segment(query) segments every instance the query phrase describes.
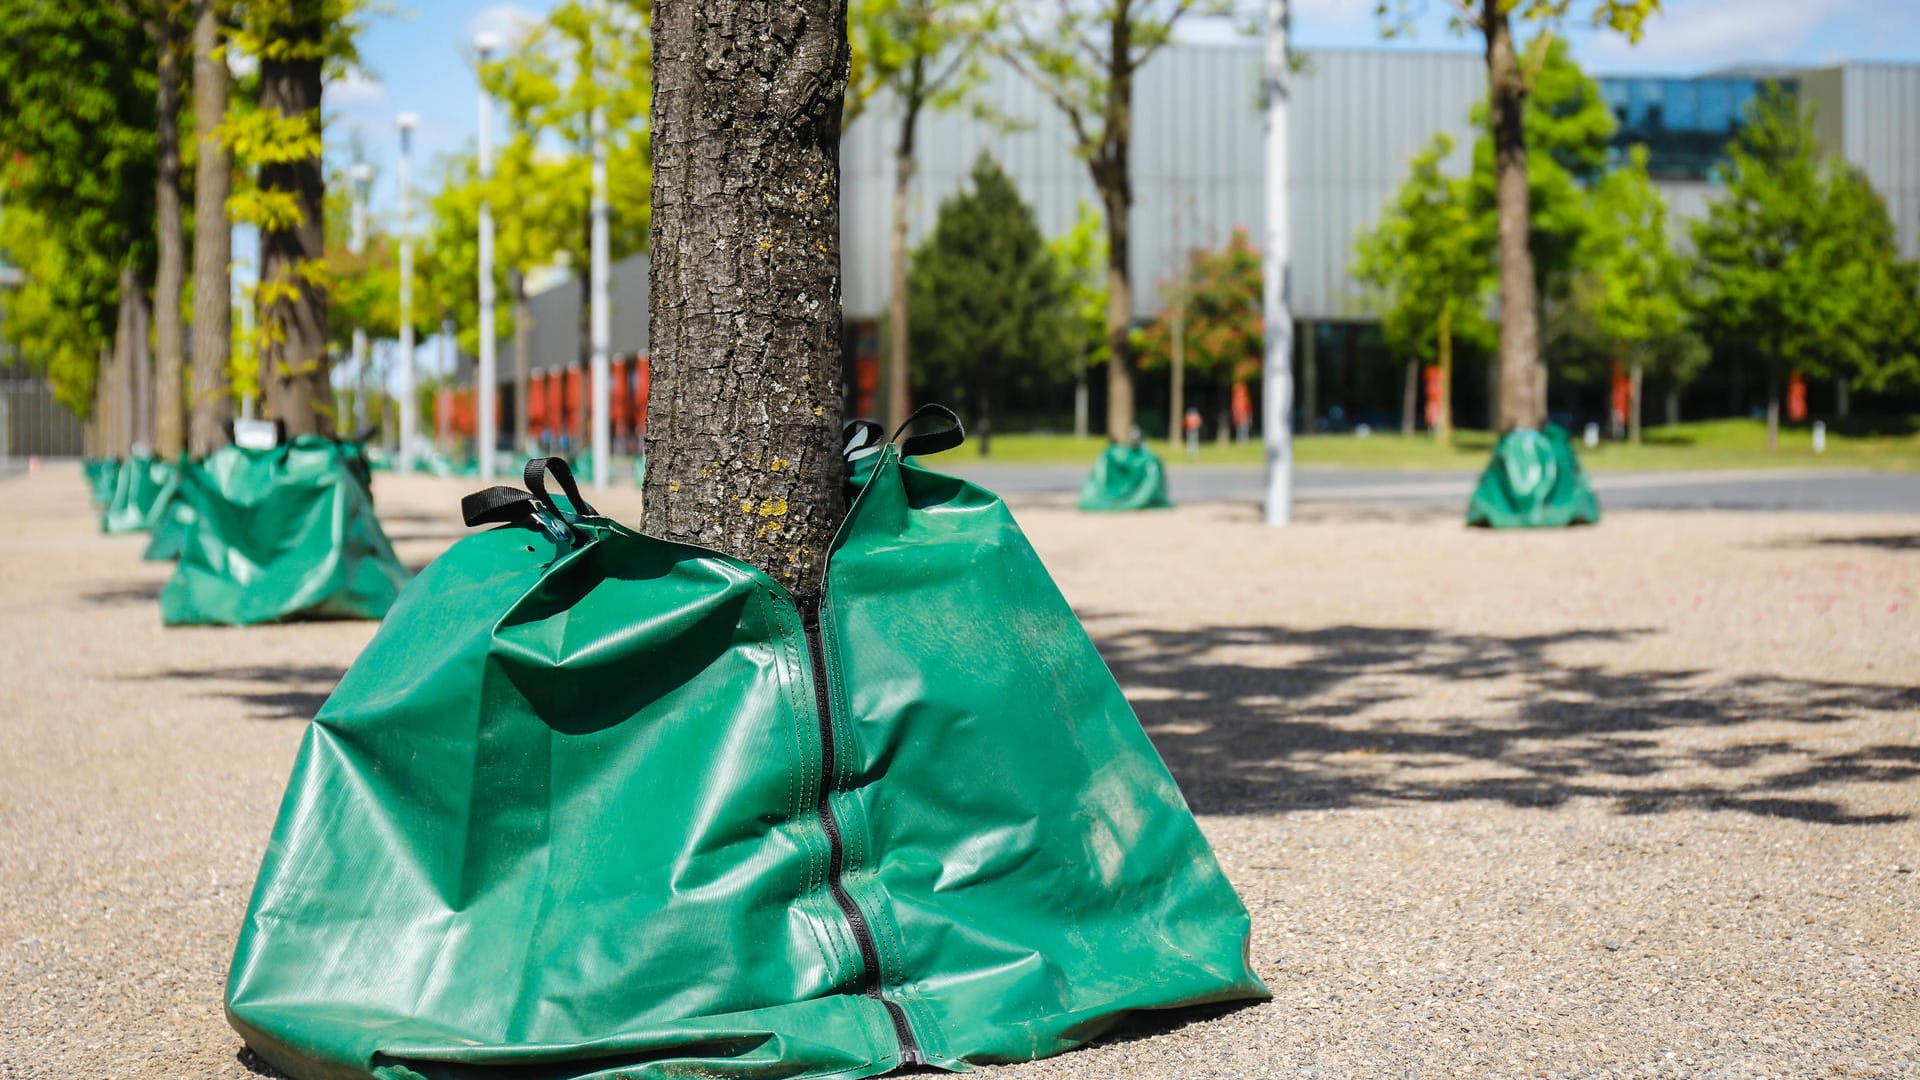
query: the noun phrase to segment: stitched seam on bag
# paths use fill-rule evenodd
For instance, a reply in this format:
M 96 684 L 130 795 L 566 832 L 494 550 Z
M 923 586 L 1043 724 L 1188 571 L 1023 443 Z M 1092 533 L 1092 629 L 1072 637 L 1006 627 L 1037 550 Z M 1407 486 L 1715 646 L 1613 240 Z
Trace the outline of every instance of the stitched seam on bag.
M 783 682 L 796 744 L 803 751 L 795 754 L 801 771 L 801 794 L 804 798 L 811 761 L 804 751 L 807 739 L 797 726 L 804 722 L 805 713 L 801 708 L 794 678 L 786 678 Z M 791 657 L 799 656 L 796 639 L 786 618 L 785 608 L 771 590 L 763 588 L 761 594 L 763 609 L 770 607 L 771 621 L 776 628 L 787 651 L 782 658 L 783 667 Z M 802 822 L 799 832 L 808 855 L 808 901 L 817 902 L 814 895 L 824 879 L 824 869 L 820 869 L 812 831 L 796 812 L 795 819 Z M 832 956 L 836 977 L 849 966 L 837 935 L 828 932 L 825 943 L 820 941 L 821 929 L 816 918 L 809 912 L 808 922 L 810 930 L 823 954 Z

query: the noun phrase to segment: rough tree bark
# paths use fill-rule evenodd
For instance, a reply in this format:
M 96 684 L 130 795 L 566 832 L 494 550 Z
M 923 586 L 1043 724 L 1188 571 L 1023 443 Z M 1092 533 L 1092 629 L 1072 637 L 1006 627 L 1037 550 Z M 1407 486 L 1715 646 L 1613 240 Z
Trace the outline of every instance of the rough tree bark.
M 907 280 L 908 252 L 908 224 L 907 205 L 913 173 L 917 122 L 924 96 L 925 59 L 916 52 L 912 65 L 908 92 L 903 95 L 903 111 L 895 155 L 895 180 L 889 248 L 890 271 L 888 384 L 884 423 L 890 431 L 904 421 L 911 411 L 909 360 L 909 310 Z
M 322 281 L 312 272 L 324 255 L 324 179 L 320 153 L 308 157 L 260 167 L 260 185 L 263 190 L 293 192 L 300 209 L 300 222 L 287 228 L 262 231 L 261 302 L 263 394 L 269 417 L 284 421 L 289 435 L 326 433 L 331 404 L 326 347 L 327 297 Z M 305 117 L 319 130 L 323 68 L 319 55 L 325 17 L 320 0 L 290 0 L 284 36 L 294 47 L 291 56 L 261 59 L 260 106 L 288 118 Z
M 195 203 L 192 402 L 189 429 L 189 452 L 204 457 L 226 443 L 226 424 L 232 413 L 229 365 L 232 342 L 232 318 L 230 289 L 231 229 L 225 206 L 231 188 L 232 154 L 217 134 L 228 107 L 230 75 L 221 50 L 222 27 L 216 0 L 197 0 L 194 11 L 193 45 L 194 63 L 192 91 L 195 129 L 199 140 L 195 182 Z
M 1515 49 L 1506 4 L 1501 0 L 1483 0 L 1482 18 L 1488 67 L 1491 128 L 1495 159 L 1500 304 L 1498 426 L 1503 430 L 1542 427 L 1544 413 L 1539 374 L 1538 321 L 1533 260 L 1529 244 L 1530 211 L 1523 109 L 1527 89 Z
M 119 278 L 121 305 L 116 337 L 116 347 L 124 374 L 127 441 L 130 447 L 141 447 L 151 454 L 153 449 L 154 395 L 152 353 L 150 341 L 151 315 L 146 284 L 130 262 L 122 266 Z
M 838 142 L 849 57 L 845 0 L 664 0 L 654 8 L 652 241 L 650 342 L 653 374 L 643 525 L 657 537 L 709 547 L 749 561 L 798 593 L 818 589 L 833 535 L 844 515 L 839 342 L 841 321 Z
M 154 430 L 155 455 L 170 460 L 178 457 L 185 447 L 184 342 L 181 305 L 185 270 L 185 240 L 181 201 L 181 160 L 178 118 L 182 85 L 181 56 L 177 17 L 164 6 L 154 21 L 158 59 L 156 106 L 157 163 L 156 212 L 157 268 L 154 295 L 154 317 L 157 357 Z

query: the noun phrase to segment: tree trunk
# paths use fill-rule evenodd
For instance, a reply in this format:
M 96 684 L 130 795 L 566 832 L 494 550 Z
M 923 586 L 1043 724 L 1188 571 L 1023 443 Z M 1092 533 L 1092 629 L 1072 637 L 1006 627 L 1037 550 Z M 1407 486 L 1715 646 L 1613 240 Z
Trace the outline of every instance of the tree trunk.
M 849 56 L 845 0 L 683 0 L 654 8 L 653 156 L 650 344 L 653 374 L 643 524 L 647 532 L 666 539 L 711 547 L 753 563 L 797 593 L 818 590 L 834 533 L 844 515 L 840 380 L 839 133 Z
M 1515 50 L 1506 4 L 1501 0 L 1481 0 L 1489 79 L 1491 127 L 1495 158 L 1500 303 L 1498 428 L 1541 428 L 1545 410 L 1540 388 L 1537 312 L 1533 258 L 1529 245 L 1530 215 L 1523 105 L 1527 90 Z
M 1132 194 L 1129 161 L 1132 81 L 1131 22 L 1124 7 L 1109 17 L 1108 90 L 1103 117 L 1105 141 L 1096 158 L 1091 161 L 1094 184 L 1101 194 L 1108 232 L 1108 291 L 1107 336 L 1109 341 L 1107 427 L 1109 438 L 1121 442 L 1130 439 L 1135 417 L 1133 359 L 1130 339 L 1132 319 L 1129 260 Z
M 1628 420 L 1628 431 L 1629 443 L 1636 446 L 1642 443 L 1642 398 L 1644 387 L 1644 362 L 1636 356 L 1630 372 L 1630 386 Z
M 976 391 L 977 412 L 973 427 L 967 434 L 978 444 L 980 457 L 985 458 L 990 454 L 991 425 L 991 389 L 983 384 Z
M 887 362 L 887 395 L 884 411 L 884 425 L 890 432 L 904 421 L 911 411 L 909 336 L 910 331 L 907 280 L 908 256 L 908 222 L 907 207 L 913 173 L 917 120 L 921 106 L 924 59 L 918 51 L 914 58 L 911 82 L 904 103 L 895 157 L 895 178 L 889 246 L 890 273 L 889 324 L 889 352 Z
M 1301 379 L 1302 433 L 1310 435 L 1317 431 L 1317 323 L 1302 323 L 1300 327 L 1301 349 Z
M 1676 389 L 1670 388 L 1665 395 L 1665 423 L 1670 426 L 1678 424 L 1680 420 L 1680 392 Z
M 129 366 L 129 436 L 131 444 L 152 454 L 154 445 L 154 377 L 150 339 L 151 315 L 146 284 L 129 264 L 123 266 L 120 281 L 121 294 L 125 301 L 123 331 L 126 337 L 126 360 Z
M 131 425 L 132 409 L 131 362 L 128 355 L 130 336 L 128 332 L 130 301 L 123 287 L 118 300 L 115 330 L 110 349 L 103 349 L 103 367 L 101 375 L 105 408 L 102 427 L 106 451 L 109 455 L 123 459 L 131 456 L 131 448 L 134 440 Z
M 1850 399 L 1851 381 L 1849 377 L 1843 376 L 1836 380 L 1835 412 L 1838 419 L 1847 419 L 1850 415 Z
M 512 317 L 514 326 L 513 335 L 514 411 L 513 445 L 516 453 L 534 454 L 530 438 L 530 348 L 531 312 L 526 290 L 524 273 L 517 268 L 509 272 L 509 287 L 513 297 Z
M 329 430 L 330 398 L 326 347 L 327 297 L 322 281 L 309 271 L 324 257 L 324 179 L 320 153 L 307 158 L 260 166 L 260 186 L 263 190 L 292 193 L 300 210 L 300 222 L 285 229 L 262 230 L 261 293 L 263 399 L 268 417 L 284 421 L 288 435 L 319 434 Z M 305 118 L 319 132 L 323 67 L 317 55 L 325 26 L 321 0 L 291 0 L 282 36 L 301 57 L 262 58 L 260 65 L 260 108 L 287 118 Z
M 1419 401 L 1419 382 L 1421 365 L 1417 357 L 1408 359 L 1404 367 L 1401 433 L 1404 437 L 1411 437 L 1415 432 L 1417 425 L 1416 417 Z
M 1770 453 L 1777 451 L 1780 410 L 1780 381 L 1781 349 L 1777 335 L 1770 343 L 1767 373 L 1767 384 L 1768 402 L 1766 412 L 1766 439 L 1767 449 Z
M 1076 438 L 1085 438 L 1089 431 L 1089 400 L 1087 348 L 1084 328 L 1076 315 L 1076 366 L 1074 407 L 1075 411 L 1074 434 Z
M 182 313 L 185 243 L 181 201 L 181 159 L 178 124 L 182 84 L 181 57 L 177 18 L 163 7 L 158 22 L 156 223 L 157 261 L 154 302 L 157 355 L 154 437 L 155 455 L 172 461 L 185 449 L 184 348 Z
M 1434 426 L 1434 437 L 1437 445 L 1450 446 L 1453 427 L 1451 395 L 1451 384 L 1453 368 L 1452 331 L 1452 306 L 1450 301 L 1442 305 L 1437 330 L 1437 360 L 1439 369 L 1438 388 L 1439 406 L 1437 410 L 1437 421 Z

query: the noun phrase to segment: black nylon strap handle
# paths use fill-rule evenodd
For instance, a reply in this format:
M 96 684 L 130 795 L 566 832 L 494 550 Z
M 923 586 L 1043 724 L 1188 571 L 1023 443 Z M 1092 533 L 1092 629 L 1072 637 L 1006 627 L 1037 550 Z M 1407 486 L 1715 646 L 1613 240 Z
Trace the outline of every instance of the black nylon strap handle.
M 877 451 L 883 443 L 885 431 L 876 421 L 860 419 L 848 421 L 843 425 L 843 456 L 849 460 L 864 451 Z
M 528 490 L 557 514 L 562 512 L 558 503 L 547 491 L 545 480 L 549 473 L 557 480 L 572 506 L 574 513 L 587 516 L 597 516 L 597 512 L 582 496 L 569 465 L 564 459 L 556 457 L 531 459 L 527 464 L 523 474 L 523 482 Z
M 890 441 L 899 443 L 902 456 L 922 456 L 942 452 L 960 446 L 965 438 L 963 426 L 957 414 L 946 406 L 935 404 L 926 404 L 917 409 L 895 432 Z M 937 417 L 947 420 L 950 426 L 942 429 L 908 437 L 902 442 L 901 437 L 917 422 L 926 417 Z
M 460 505 L 465 523 L 469 528 L 485 524 L 517 521 L 536 513 L 539 504 L 526 491 L 504 486 L 496 486 L 464 496 Z

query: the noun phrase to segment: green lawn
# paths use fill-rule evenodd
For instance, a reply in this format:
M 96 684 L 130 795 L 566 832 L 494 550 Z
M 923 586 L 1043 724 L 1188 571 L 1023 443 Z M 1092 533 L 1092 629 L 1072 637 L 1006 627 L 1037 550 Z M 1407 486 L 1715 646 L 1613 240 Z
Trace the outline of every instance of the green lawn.
M 1876 431 L 1845 435 L 1829 430 L 1824 454 L 1812 453 L 1810 426 L 1783 428 L 1778 452 L 1766 451 L 1764 423 L 1743 419 L 1718 420 L 1647 429 L 1642 446 L 1604 441 L 1591 451 L 1575 442 L 1586 468 L 1610 471 L 1748 469 L 1826 467 L 1920 472 L 1920 416 L 1879 422 Z M 1296 459 L 1300 464 L 1375 469 L 1477 469 L 1484 465 L 1495 440 L 1485 431 L 1458 431 L 1452 447 L 1439 447 L 1426 435 L 1404 438 L 1396 434 L 1307 436 L 1296 439 Z M 1089 464 L 1099 454 L 1106 440 L 1058 435 L 1002 435 L 993 437 L 990 460 L 997 464 Z M 1170 455 L 1165 440 L 1149 440 L 1147 444 L 1173 466 L 1256 465 L 1263 461 L 1263 447 L 1257 442 L 1224 445 L 1204 443 L 1197 459 L 1189 459 L 1183 451 Z M 970 445 L 956 453 L 964 455 L 975 449 Z

